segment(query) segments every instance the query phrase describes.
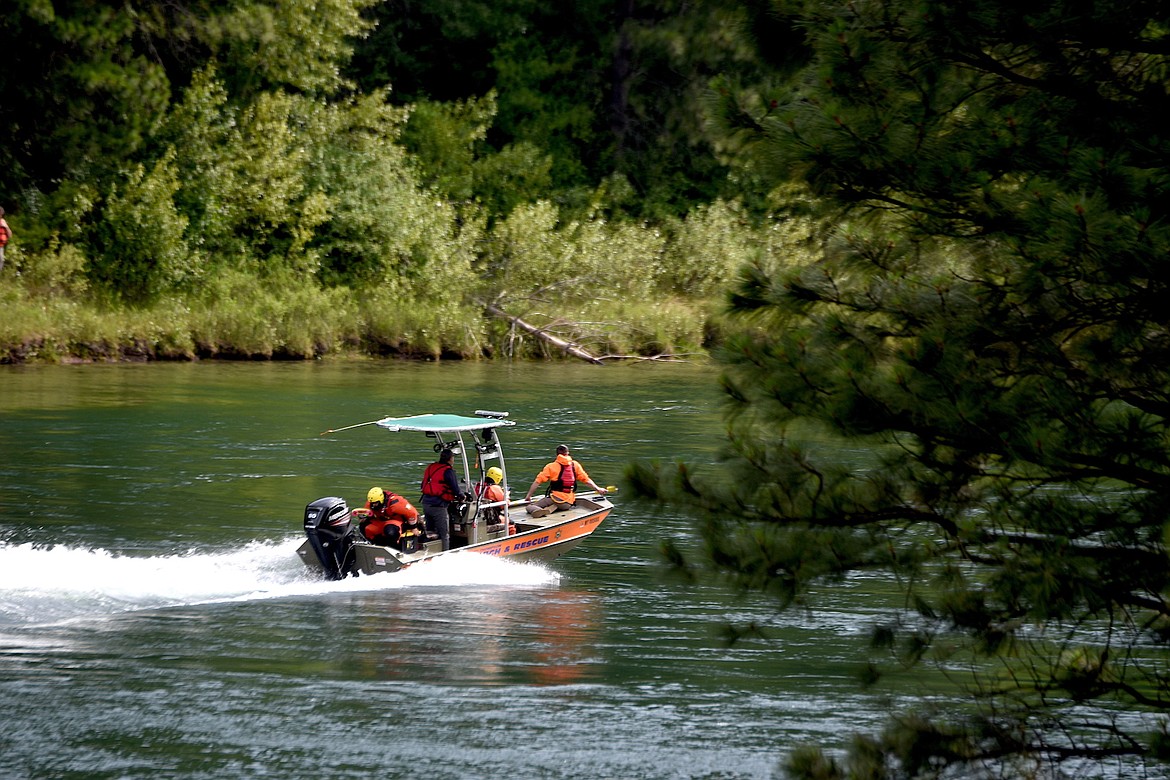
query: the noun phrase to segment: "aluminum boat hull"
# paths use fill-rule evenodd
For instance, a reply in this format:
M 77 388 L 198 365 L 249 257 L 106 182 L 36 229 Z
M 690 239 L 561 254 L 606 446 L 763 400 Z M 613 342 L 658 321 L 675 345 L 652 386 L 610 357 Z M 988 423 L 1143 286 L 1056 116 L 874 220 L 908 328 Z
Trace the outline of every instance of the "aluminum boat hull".
M 406 553 L 392 548 L 359 541 L 352 547 L 352 562 L 349 573 L 369 575 L 384 572 L 393 572 L 440 557 L 472 552 L 524 561 L 549 562 L 571 550 L 596 530 L 612 511 L 613 505 L 608 499 L 595 495 L 579 496 L 572 509 L 557 512 L 542 518 L 533 518 L 522 506 L 509 508 L 509 522 L 496 530 L 480 529 L 474 527 L 453 529 L 451 537 L 452 548 L 443 552 L 440 541 L 430 541 L 416 552 Z M 324 568 L 307 540 L 296 550 L 308 568 L 324 572 Z

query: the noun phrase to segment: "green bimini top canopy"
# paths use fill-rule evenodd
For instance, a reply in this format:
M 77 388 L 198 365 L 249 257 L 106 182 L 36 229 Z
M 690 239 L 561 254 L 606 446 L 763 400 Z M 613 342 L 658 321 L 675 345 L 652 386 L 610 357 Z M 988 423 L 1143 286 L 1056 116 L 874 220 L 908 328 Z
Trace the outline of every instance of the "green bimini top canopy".
M 387 417 L 377 421 L 375 424 L 390 431 L 450 432 L 473 431 L 515 425 L 513 421 L 502 419 L 507 413 L 476 411 L 482 417 L 471 417 L 449 414 L 426 414 L 399 418 Z

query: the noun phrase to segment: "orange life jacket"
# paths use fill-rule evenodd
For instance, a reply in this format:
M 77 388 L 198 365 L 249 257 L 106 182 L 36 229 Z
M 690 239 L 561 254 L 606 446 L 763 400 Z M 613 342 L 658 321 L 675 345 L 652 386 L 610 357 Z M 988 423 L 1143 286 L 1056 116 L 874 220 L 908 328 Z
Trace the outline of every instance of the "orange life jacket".
M 502 488 L 498 485 L 493 483 L 477 483 L 476 488 L 476 492 L 480 497 L 481 503 L 495 503 L 505 501 L 505 495 Z M 484 516 L 486 524 L 497 524 L 504 515 L 502 506 L 497 506 L 488 508 L 484 510 Z
M 394 493 L 384 490 L 385 504 L 381 512 L 373 510 L 368 500 L 365 508 L 371 512 L 369 516 L 360 523 L 360 530 L 368 539 L 372 539 L 383 533 L 385 526 L 390 525 L 396 526 L 401 531 L 405 530 L 405 526 L 412 523 L 417 519 L 418 513 L 411 503 L 404 498 Z

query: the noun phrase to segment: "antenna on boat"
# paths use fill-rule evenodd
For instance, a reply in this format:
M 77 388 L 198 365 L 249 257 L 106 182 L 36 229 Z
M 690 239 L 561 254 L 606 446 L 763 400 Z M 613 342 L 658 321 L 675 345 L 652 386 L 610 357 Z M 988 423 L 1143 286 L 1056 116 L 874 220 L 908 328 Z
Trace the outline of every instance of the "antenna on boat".
M 324 431 L 318 435 L 323 436 L 329 434 L 348 430 L 364 426 L 376 424 L 387 418 L 379 418 L 379 419 L 342 427 L 337 429 L 331 429 Z

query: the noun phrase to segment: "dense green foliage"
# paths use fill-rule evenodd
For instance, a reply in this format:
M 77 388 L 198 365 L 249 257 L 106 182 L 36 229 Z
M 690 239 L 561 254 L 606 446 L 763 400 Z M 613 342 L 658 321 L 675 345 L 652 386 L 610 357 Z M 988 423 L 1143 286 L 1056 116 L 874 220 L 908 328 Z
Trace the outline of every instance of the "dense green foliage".
M 516 148 L 537 149 L 548 156 L 549 195 L 560 205 L 586 205 L 598 182 L 616 175 L 626 181 L 625 196 L 615 204 L 634 214 L 653 217 L 684 214 L 695 204 L 718 198 L 753 197 L 741 178 L 727 178 L 727 161 L 718 156 L 700 109 L 712 77 L 727 73 L 738 82 L 758 83 L 804 58 L 800 37 L 768 1 L 688 3 L 677 0 L 553 3 L 530 0 L 435 0 L 424 4 L 389 0 L 371 10 L 378 26 L 358 47 L 348 73 L 367 90 L 389 81 L 406 101 L 454 102 L 497 92 L 499 109 L 483 144 L 497 152 Z
M 829 222 L 815 260 L 791 270 L 756 264 L 745 271 L 735 295 L 737 331 L 724 352 L 732 434 L 726 473 L 716 479 L 683 465 L 673 482 L 644 468 L 634 474 L 650 490 L 677 491 L 713 510 L 706 534 L 709 561 L 747 587 L 768 589 L 787 603 L 809 599 L 810 586 L 875 569 L 895 573 L 907 608 L 874 629 L 874 649 L 901 665 L 933 660 L 968 683 L 980 706 L 969 713 L 906 712 L 881 735 L 859 738 L 844 758 L 813 749 L 794 754 L 788 769 L 800 777 L 1050 776 L 1050 771 L 1108 772 L 1113 760 L 1166 761 L 1170 688 L 1164 669 L 1170 648 L 1170 340 L 1165 263 L 1170 250 L 1170 135 L 1162 118 L 1170 111 L 1170 30 L 1163 6 L 1141 2 L 1024 4 L 986 0 L 977 4 L 918 2 L 803 5 L 815 59 L 789 89 L 764 94 L 727 91 L 719 114 L 744 151 L 778 182 L 794 176 L 816 195 Z M 842 461 L 845 440 L 870 452 L 868 466 Z
M 85 355 L 311 355 L 343 348 L 420 355 L 547 354 L 538 339 L 485 321 L 480 303 L 489 301 L 598 352 L 615 354 L 701 351 L 719 329 L 714 304 L 735 267 L 758 252 L 753 236 L 767 236 L 769 221 L 758 208 L 750 211 L 708 143 L 698 107 L 707 78 L 725 65 L 754 78 L 761 69 L 750 48 L 720 32 L 727 25 L 746 32 L 767 7 L 581 4 L 563 8 L 528 1 L 415 4 L 369 0 L 194 0 L 102 6 L 22 0 L 1 16 L 0 120 L 11 131 L 0 145 L 0 195 L 17 238 L 7 252 L 4 360 Z M 277 328 L 270 338 L 252 338 L 250 329 L 208 327 L 198 311 L 235 311 L 266 319 L 268 298 L 328 302 L 335 338 L 303 339 Z M 83 322 L 166 321 L 175 332 L 158 342 L 136 328 L 104 327 L 85 339 Z M 34 299 L 52 316 L 29 315 Z M 736 234 L 731 244 L 707 238 Z

